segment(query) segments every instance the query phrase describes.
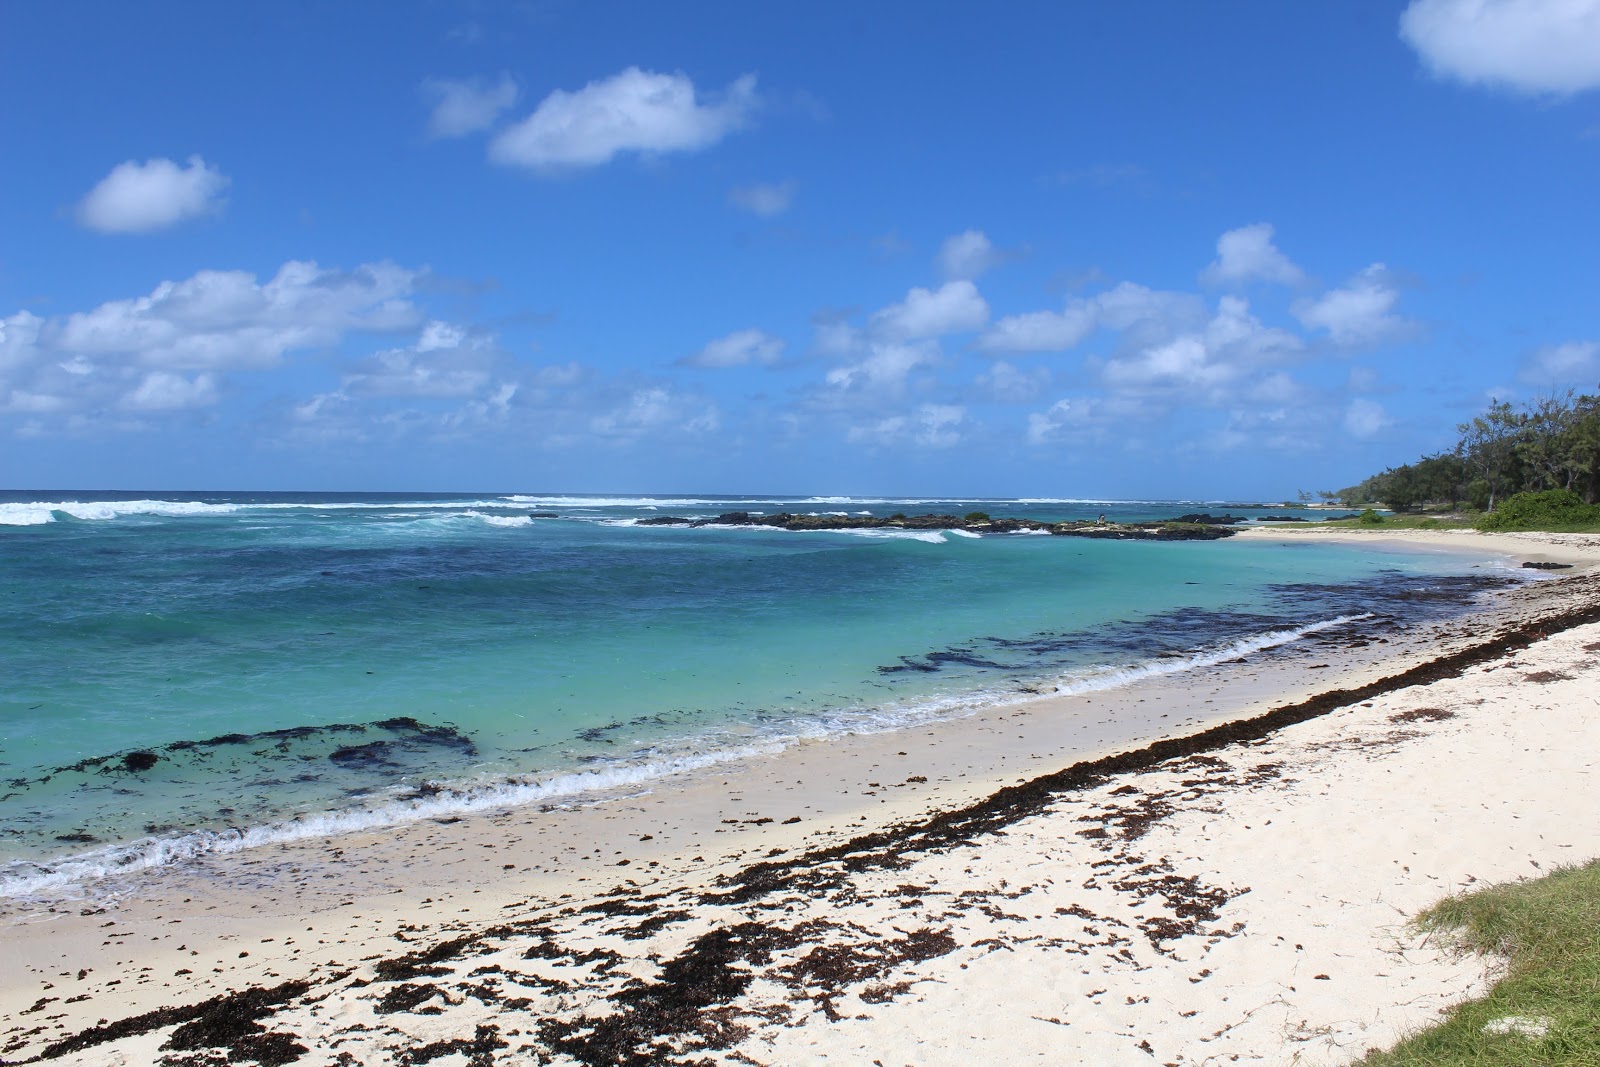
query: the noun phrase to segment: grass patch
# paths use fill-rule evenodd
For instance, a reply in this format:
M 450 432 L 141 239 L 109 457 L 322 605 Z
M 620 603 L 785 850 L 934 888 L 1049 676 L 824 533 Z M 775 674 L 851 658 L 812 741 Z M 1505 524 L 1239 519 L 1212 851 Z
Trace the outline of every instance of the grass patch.
M 1600 505 L 1586 504 L 1580 496 L 1568 490 L 1551 490 L 1515 494 L 1500 504 L 1496 510 L 1480 517 L 1477 522 L 1478 529 L 1489 531 L 1530 531 L 1587 532 L 1600 529 Z
M 1323 521 L 1305 526 L 1312 529 L 1325 528 L 1364 528 L 1376 526 L 1396 530 L 1423 529 L 1472 529 L 1473 523 L 1468 519 L 1458 515 L 1384 514 L 1374 513 L 1378 521 L 1364 520 L 1360 516 L 1344 519 Z M 1298 526 L 1302 524 L 1283 524 Z
M 1557 1065 L 1600 1065 L 1600 859 L 1579 867 L 1559 869 L 1537 880 L 1494 886 L 1445 900 L 1419 916 L 1415 925 L 1462 952 L 1504 956 L 1506 972 L 1484 998 L 1453 1007 L 1443 1022 L 1407 1039 L 1390 1051 L 1373 1053 L 1360 1062 L 1366 1067 L 1553 1067 Z

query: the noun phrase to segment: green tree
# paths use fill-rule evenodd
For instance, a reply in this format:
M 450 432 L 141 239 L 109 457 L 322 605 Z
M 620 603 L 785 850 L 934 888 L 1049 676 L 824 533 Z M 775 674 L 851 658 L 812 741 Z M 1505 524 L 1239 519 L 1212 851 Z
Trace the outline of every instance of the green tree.
M 1487 510 L 1493 510 L 1496 498 L 1514 477 L 1517 445 L 1524 428 L 1524 416 L 1513 409 L 1509 402 L 1492 400 L 1485 413 L 1457 426 L 1462 439 L 1458 450 L 1466 463 L 1489 488 Z

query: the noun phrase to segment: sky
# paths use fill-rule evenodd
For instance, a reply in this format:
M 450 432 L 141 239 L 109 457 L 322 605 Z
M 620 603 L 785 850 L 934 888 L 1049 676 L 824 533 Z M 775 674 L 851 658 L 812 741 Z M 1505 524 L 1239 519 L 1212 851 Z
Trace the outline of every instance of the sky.
M 1010 4 L 404 0 L 243 4 L 8 0 L 0 25 L 0 488 L 750 493 L 1279 499 L 1340 486 L 1455 443 L 1454 427 L 1490 402 L 1600 386 L 1600 0 L 1260 0 Z

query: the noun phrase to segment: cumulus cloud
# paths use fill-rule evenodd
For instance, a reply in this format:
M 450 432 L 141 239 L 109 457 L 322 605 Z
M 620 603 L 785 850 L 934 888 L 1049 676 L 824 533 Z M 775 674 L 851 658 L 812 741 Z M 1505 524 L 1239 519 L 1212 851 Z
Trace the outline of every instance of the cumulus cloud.
M 121 398 L 119 406 L 127 410 L 151 412 L 179 410 L 209 406 L 217 402 L 219 396 L 216 376 L 209 374 L 200 374 L 191 378 L 165 371 L 154 371 L 145 375 L 136 387 Z
M 1061 312 L 1039 311 L 1007 316 L 997 322 L 978 339 L 978 348 L 988 352 L 1015 353 L 1065 351 L 1075 346 L 1095 331 L 1098 326 L 1097 307 L 1090 301 L 1075 301 Z
M 1304 280 L 1304 274 L 1272 242 L 1274 230 L 1270 224 L 1258 223 L 1224 232 L 1217 241 L 1217 259 L 1202 273 L 1202 280 L 1210 285 L 1226 285 L 1258 280 L 1293 286 Z
M 747 329 L 734 332 L 710 342 L 699 351 L 679 361 L 680 365 L 714 369 L 751 365 L 771 366 L 779 361 L 785 346 L 783 340 L 758 329 Z
M 735 207 L 760 217 L 774 217 L 784 213 L 791 207 L 796 189 L 796 183 L 792 181 L 770 184 L 755 184 L 733 188 L 729 193 L 729 200 Z
M 936 290 L 913 287 L 903 302 L 880 309 L 871 316 L 868 329 L 876 336 L 896 341 L 903 341 L 936 337 L 951 333 L 974 331 L 981 328 L 988 319 L 989 307 L 972 282 L 967 280 L 950 281 Z
M 1297 357 L 1304 347 L 1295 335 L 1266 326 L 1249 313 L 1247 301 L 1231 296 L 1223 298 L 1205 328 L 1154 343 L 1131 347 L 1102 367 L 1101 379 L 1114 389 L 1138 391 L 1178 390 L 1191 400 L 1216 404 L 1231 401 L 1235 394 L 1234 386 L 1262 369 Z
M 1400 296 L 1383 264 L 1379 263 L 1368 267 L 1344 286 L 1327 292 L 1319 297 L 1298 302 L 1293 309 L 1295 316 L 1308 328 L 1326 330 L 1335 343 L 1344 346 L 1369 345 L 1392 337 L 1406 330 L 1407 322 L 1393 311 Z
M 1526 381 L 1537 383 L 1593 382 L 1600 373 L 1600 341 L 1575 341 L 1556 345 L 1543 346 L 1530 353 L 1524 361 L 1521 377 Z
M 1086 298 L 1073 298 L 1061 312 L 1047 311 L 1032 312 L 1003 317 L 977 340 L 979 349 L 993 353 L 1054 352 L 1070 350 L 1100 328 L 1127 331 L 1131 343 L 1146 344 L 1168 339 L 1184 329 L 1199 327 L 1206 319 L 1205 303 L 1192 294 L 1154 290 L 1126 281 L 1105 292 Z
M 223 370 L 256 369 L 275 365 L 287 351 L 331 344 L 350 331 L 397 331 L 413 327 L 421 316 L 409 299 L 420 273 L 388 263 L 368 264 L 349 272 L 324 269 L 313 262 L 289 261 L 266 283 L 243 271 L 201 271 L 181 282 L 162 282 L 149 296 L 109 302 L 51 324 L 49 344 L 58 351 L 90 357 L 123 357 L 146 366 L 172 370 Z
M 959 280 L 971 280 L 999 264 L 1003 256 L 982 231 L 970 229 L 946 239 L 941 246 L 937 259 L 938 265 L 947 278 Z
M 68 413 L 112 409 L 139 412 L 174 411 L 214 405 L 222 395 L 226 373 L 274 368 L 293 350 L 333 346 L 353 332 L 395 332 L 415 328 L 422 317 L 410 299 L 420 273 L 385 263 L 369 264 L 348 272 L 323 269 L 314 263 L 290 261 L 265 283 L 246 272 L 202 271 L 183 281 L 162 283 L 146 296 L 108 302 L 88 311 L 45 319 L 24 311 L 0 320 L 0 410 Z M 417 350 L 446 346 L 453 336 L 442 328 L 425 330 Z
M 744 75 L 713 99 L 701 102 L 692 81 L 684 74 L 662 74 L 631 67 L 609 78 L 595 81 L 574 92 L 557 90 L 549 94 L 530 115 L 502 131 L 490 144 L 490 158 L 495 162 L 546 171 L 602 165 L 623 152 L 657 153 L 688 152 L 707 148 L 748 123 L 759 102 L 753 75 Z
M 915 370 L 932 366 L 940 362 L 940 353 L 935 345 L 927 343 L 872 343 L 864 358 L 848 365 L 834 368 L 827 373 L 825 380 L 827 386 L 839 393 L 862 393 L 873 399 L 895 397 L 904 392 L 909 375 Z
M 1533 94 L 1568 94 L 1600 87 L 1600 0 L 1413 0 L 1400 17 L 1400 34 L 1435 76 Z
M 220 212 L 225 202 L 221 197 L 230 180 L 195 154 L 182 166 L 161 157 L 144 162 L 128 161 L 118 165 L 87 194 L 77 207 L 77 220 L 85 228 L 108 234 L 140 234 L 167 228 L 185 220 Z
M 923 404 L 908 414 L 888 416 L 865 425 L 849 427 L 846 438 L 850 443 L 881 446 L 910 445 L 926 448 L 948 448 L 960 443 L 967 418 L 964 406 L 943 404 Z
M 494 350 L 488 339 L 471 335 L 461 326 L 435 320 L 425 325 L 414 345 L 382 351 L 358 363 L 342 380 L 342 388 L 351 395 L 397 397 L 468 397 L 484 391 L 491 381 Z
M 421 92 L 431 106 L 427 130 L 430 137 L 437 138 L 455 138 L 486 129 L 493 125 L 502 113 L 514 105 L 518 96 L 518 87 L 510 75 L 503 73 L 497 81 L 491 83 L 483 79 L 428 79 L 422 83 Z
M 1348 433 L 1357 438 L 1366 439 L 1375 436 L 1392 424 L 1392 420 L 1384 407 L 1377 402 L 1366 398 L 1357 398 L 1350 401 L 1344 415 L 1344 427 Z

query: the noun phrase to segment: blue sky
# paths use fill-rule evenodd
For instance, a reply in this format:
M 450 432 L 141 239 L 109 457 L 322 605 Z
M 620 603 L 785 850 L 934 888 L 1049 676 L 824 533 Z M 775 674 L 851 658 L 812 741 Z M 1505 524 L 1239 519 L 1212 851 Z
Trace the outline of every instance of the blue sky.
M 1496 396 L 1521 401 L 1553 388 L 1600 386 L 1600 0 L 1057 4 L 431 3 L 17 3 L 0 21 L 0 487 L 749 492 L 1289 498 L 1298 489 L 1334 488 L 1454 442 L 1453 426 Z

